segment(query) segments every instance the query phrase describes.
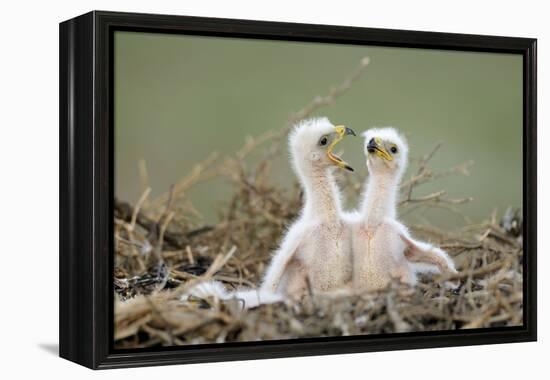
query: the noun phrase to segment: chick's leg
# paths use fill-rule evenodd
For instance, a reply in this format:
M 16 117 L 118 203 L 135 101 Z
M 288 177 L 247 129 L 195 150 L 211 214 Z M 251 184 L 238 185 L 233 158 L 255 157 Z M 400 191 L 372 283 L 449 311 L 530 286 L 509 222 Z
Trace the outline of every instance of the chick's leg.
M 285 276 L 287 277 L 286 282 L 286 295 L 291 299 L 295 301 L 300 301 L 308 292 L 308 286 L 307 273 L 306 269 L 302 263 L 298 260 L 293 260 L 288 264 Z

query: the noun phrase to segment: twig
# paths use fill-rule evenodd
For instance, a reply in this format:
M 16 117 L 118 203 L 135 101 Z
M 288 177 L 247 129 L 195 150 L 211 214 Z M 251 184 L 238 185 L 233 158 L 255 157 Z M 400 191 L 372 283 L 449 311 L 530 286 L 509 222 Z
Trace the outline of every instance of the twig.
M 142 187 L 144 193 L 146 189 L 150 188 L 149 182 L 149 178 L 145 159 L 140 159 L 138 162 L 138 169 L 140 180 Z M 148 205 L 148 200 L 146 199 L 144 203 L 144 204 L 145 209 Z
M 370 62 L 369 57 L 364 57 L 360 62 L 360 64 L 349 77 L 344 80 L 341 84 L 335 87 L 331 88 L 327 95 L 315 97 L 311 102 L 302 109 L 292 115 L 288 122 L 288 126 L 287 128 L 293 125 L 298 121 L 302 120 L 310 116 L 318 109 L 324 106 L 331 105 L 341 96 L 351 88 L 354 82 L 356 82 L 364 73 Z
M 169 192 L 162 195 L 151 202 L 151 208 L 157 207 L 166 202 L 170 196 L 174 198 L 179 196 L 195 184 L 201 181 L 211 178 L 217 174 L 216 170 L 208 172 L 204 171 L 209 167 L 218 159 L 218 152 L 211 152 L 206 159 L 194 165 L 190 174 L 178 181 Z
M 130 223 L 130 231 L 134 231 L 137 218 L 138 215 L 143 204 L 146 202 L 147 198 L 151 191 L 151 187 L 147 187 L 142 194 L 139 199 L 133 211 L 132 216 Z

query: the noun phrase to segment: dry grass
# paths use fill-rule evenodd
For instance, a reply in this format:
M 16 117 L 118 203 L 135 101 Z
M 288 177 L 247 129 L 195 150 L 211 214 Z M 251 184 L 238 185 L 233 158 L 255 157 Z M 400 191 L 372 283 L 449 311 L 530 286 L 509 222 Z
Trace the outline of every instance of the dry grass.
M 199 280 L 214 279 L 222 281 L 229 287 L 256 287 L 276 245 L 301 204 L 301 194 L 297 185 L 288 191 L 270 183 L 270 158 L 282 151 L 289 125 L 332 103 L 349 89 L 366 71 L 369 59 L 364 59 L 350 76 L 326 95 L 317 97 L 312 102 L 292 116 L 284 128 L 253 138 L 249 137 L 241 149 L 226 158 L 214 154 L 196 165 L 190 174 L 175 184 L 161 197 L 151 200 L 145 162 L 138 164 L 144 188 L 142 197 L 133 205 L 115 201 L 115 344 L 117 348 L 128 348 L 236 341 L 244 341 L 471 328 L 520 325 L 522 321 L 522 231 L 520 217 L 510 212 L 499 222 L 494 215 L 485 223 L 467 226 L 457 231 L 441 231 L 429 226 L 410 226 L 415 236 L 434 242 L 449 252 L 457 264 L 460 273 L 452 279 L 461 281 L 459 289 L 452 291 L 438 285 L 449 278 L 436 277 L 424 278 L 414 290 L 394 284 L 384 291 L 350 296 L 313 296 L 298 304 L 275 304 L 244 311 L 238 301 L 219 303 L 214 300 L 179 301 L 180 295 Z M 459 206 L 470 199 L 447 199 L 443 191 L 417 196 L 418 186 L 448 175 L 468 175 L 469 162 L 435 174 L 428 164 L 439 148 L 439 143 L 433 151 L 415 161 L 416 171 L 401 186 L 400 213 L 415 212 L 420 208 L 440 206 L 460 214 Z M 220 211 L 220 222 L 215 225 L 197 225 L 197 212 L 186 194 L 196 183 L 222 175 L 231 181 L 233 192 L 230 203 Z M 362 180 L 349 176 L 338 178 L 349 197 L 357 197 Z M 246 160 L 250 153 L 258 154 L 258 146 L 264 156 L 252 165 Z

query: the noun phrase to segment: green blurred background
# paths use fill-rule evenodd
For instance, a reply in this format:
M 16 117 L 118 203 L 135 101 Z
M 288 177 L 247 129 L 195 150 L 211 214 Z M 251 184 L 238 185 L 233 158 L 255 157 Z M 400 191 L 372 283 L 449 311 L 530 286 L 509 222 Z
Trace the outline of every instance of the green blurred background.
M 408 136 L 412 158 L 425 154 L 440 140 L 444 144 L 432 162 L 433 169 L 442 170 L 469 160 L 475 161 L 469 177 L 454 176 L 418 189 L 418 196 L 445 188 L 449 197 L 474 197 L 473 202 L 459 207 L 473 221 L 485 220 L 496 207 L 501 215 L 507 206 L 522 206 L 522 56 L 515 55 L 434 50 L 337 45 L 125 32 L 115 33 L 115 194 L 118 199 L 135 203 L 142 192 L 137 166 L 139 158 L 146 161 L 153 198 L 166 192 L 170 185 L 186 175 L 197 161 L 204 159 L 214 150 L 222 154 L 233 152 L 241 146 L 245 137 L 284 126 L 292 113 L 299 110 L 315 96 L 327 93 L 330 87 L 339 84 L 356 68 L 363 57 L 368 56 L 371 62 L 364 75 L 334 105 L 320 109 L 315 116 L 328 116 L 333 123 L 346 125 L 359 132 L 374 126 L 395 126 Z M 217 179 L 194 188 L 189 195 L 206 222 L 215 222 L 218 208 L 228 200 L 228 185 Z M 364 177 L 366 172 L 361 139 L 346 139 L 340 146 L 344 151 L 344 158 L 356 168 L 356 175 Z M 443 226 L 461 226 L 464 222 L 462 218 L 446 210 L 432 210 L 426 213 L 406 216 L 408 221 L 420 220 Z M 293 179 L 286 151 L 275 162 L 274 180 L 289 186 Z

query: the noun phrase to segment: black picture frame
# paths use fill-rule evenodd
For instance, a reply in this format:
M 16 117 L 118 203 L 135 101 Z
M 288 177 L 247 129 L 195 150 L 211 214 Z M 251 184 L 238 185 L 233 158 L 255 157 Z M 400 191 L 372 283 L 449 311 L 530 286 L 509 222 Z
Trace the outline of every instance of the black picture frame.
M 537 335 L 536 250 L 537 195 L 536 138 L 536 39 L 394 30 L 194 17 L 94 11 L 60 23 L 60 258 L 60 356 L 93 369 L 316 355 L 406 349 L 534 341 Z M 118 30 L 261 39 L 456 50 L 521 54 L 523 58 L 523 127 L 524 323 L 522 327 L 515 327 L 365 336 L 339 337 L 176 347 L 161 350 L 115 351 L 113 347 L 113 294 L 112 287 L 113 255 L 113 102 L 113 33 Z

